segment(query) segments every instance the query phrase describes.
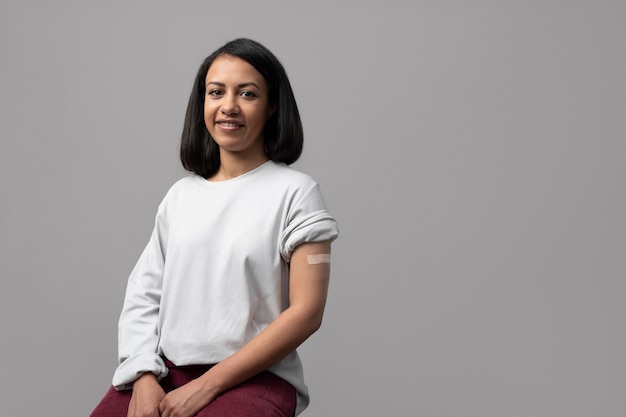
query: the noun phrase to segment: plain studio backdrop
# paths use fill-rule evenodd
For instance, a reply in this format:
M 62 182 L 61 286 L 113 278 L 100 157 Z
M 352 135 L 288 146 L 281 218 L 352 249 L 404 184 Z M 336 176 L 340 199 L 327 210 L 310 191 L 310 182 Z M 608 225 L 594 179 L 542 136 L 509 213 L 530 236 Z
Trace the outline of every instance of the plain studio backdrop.
M 220 1 L 34 1 L 2 0 L 0 7 L 0 232 L 1 414 L 7 416 L 86 416 L 105 393 L 116 365 L 117 328 L 127 277 L 148 239 L 158 204 L 171 184 L 185 174 L 178 160 L 179 138 L 192 81 L 203 58 L 226 41 L 245 35 L 262 42 L 281 59 L 290 77 L 305 125 L 305 151 L 295 167 L 316 178 L 343 232 L 333 247 L 332 281 L 325 323 L 300 349 L 312 398 L 306 417 L 403 415 L 436 417 L 623 416 L 626 409 L 626 143 L 626 3 L 619 1 Z

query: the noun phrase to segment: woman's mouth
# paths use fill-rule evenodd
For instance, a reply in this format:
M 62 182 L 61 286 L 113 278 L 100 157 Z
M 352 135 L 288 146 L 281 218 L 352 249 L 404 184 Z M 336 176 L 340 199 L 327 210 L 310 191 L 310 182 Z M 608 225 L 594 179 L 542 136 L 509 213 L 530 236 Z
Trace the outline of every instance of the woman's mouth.
M 220 125 L 220 126 L 228 128 L 242 127 L 245 126 L 241 123 L 233 121 L 217 121 L 216 124 Z

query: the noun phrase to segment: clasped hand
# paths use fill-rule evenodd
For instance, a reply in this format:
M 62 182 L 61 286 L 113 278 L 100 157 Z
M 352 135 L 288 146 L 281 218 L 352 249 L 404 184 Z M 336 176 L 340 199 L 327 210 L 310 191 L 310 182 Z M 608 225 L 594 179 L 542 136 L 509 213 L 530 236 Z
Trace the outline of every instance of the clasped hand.
M 155 378 L 153 381 L 146 382 L 144 381 L 140 384 L 135 384 L 128 412 L 128 417 L 193 417 L 216 397 L 204 392 L 201 381 L 193 380 L 186 384 L 166 394 Z

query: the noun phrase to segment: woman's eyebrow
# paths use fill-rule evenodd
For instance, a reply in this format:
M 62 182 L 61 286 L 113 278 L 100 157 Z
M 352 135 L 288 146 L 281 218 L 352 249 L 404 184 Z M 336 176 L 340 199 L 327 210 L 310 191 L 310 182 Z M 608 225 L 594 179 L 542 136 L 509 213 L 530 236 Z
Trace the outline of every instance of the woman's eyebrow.
M 252 82 L 246 82 L 238 85 L 238 88 L 242 88 L 250 86 L 253 86 L 260 89 L 260 88 L 256 83 Z M 225 87 L 225 84 L 217 81 L 210 81 L 206 83 L 206 86 L 213 85 L 219 86 L 221 87 Z

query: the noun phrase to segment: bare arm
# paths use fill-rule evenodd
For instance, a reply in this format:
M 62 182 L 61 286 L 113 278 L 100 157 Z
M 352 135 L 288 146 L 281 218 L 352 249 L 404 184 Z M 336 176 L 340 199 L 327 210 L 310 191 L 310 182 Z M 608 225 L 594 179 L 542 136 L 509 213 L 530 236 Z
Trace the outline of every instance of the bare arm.
M 167 394 L 160 404 L 161 417 L 180 416 L 192 416 L 209 403 L 222 392 L 242 382 L 274 365 L 292 352 L 320 327 L 326 302 L 330 272 L 330 263 L 310 264 L 307 259 L 308 255 L 330 254 L 330 242 L 302 243 L 292 254 L 290 265 L 290 306 L 282 313 L 266 328 L 241 349 L 209 370 L 204 375 L 184 386 Z

